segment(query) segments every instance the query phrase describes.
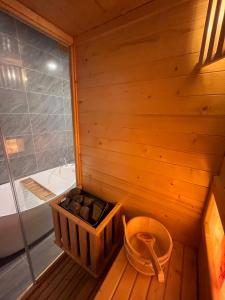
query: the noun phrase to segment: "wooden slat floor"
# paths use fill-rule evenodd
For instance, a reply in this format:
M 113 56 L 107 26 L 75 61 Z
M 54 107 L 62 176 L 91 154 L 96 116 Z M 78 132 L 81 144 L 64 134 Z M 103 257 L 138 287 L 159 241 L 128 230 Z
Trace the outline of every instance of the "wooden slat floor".
M 157 278 L 153 277 L 145 276 L 137 272 L 128 262 L 126 258 L 124 248 L 122 248 L 106 277 L 97 294 L 94 300 L 124 300 L 128 299 L 137 300 L 197 300 L 197 256 L 194 249 L 184 246 L 178 242 L 174 242 L 174 246 L 170 260 L 165 269 L 165 276 L 166 280 L 164 284 L 158 283 Z
M 174 246 L 171 258 L 165 269 L 165 274 L 166 282 L 163 284 L 158 283 L 156 277 L 150 277 L 137 273 L 133 267 L 128 262 L 126 258 L 124 249 L 123 247 L 114 262 L 103 283 L 103 278 L 99 279 L 95 279 L 65 254 L 46 272 L 42 275 L 37 284 L 25 293 L 19 300 L 35 300 L 39 299 L 43 300 L 47 299 L 54 300 L 84 300 L 88 299 L 103 300 L 124 300 L 128 299 L 137 300 L 197 300 L 197 256 L 194 249 L 184 246 L 178 242 L 174 242 Z
M 37 283 L 26 291 L 23 295 L 22 295 L 17 299 L 24 300 L 35 300 L 39 299 L 44 300 L 46 299 L 51 300 L 76 300 L 80 300 L 93 299 L 103 279 L 95 279 L 68 256 L 64 254 L 39 278 Z

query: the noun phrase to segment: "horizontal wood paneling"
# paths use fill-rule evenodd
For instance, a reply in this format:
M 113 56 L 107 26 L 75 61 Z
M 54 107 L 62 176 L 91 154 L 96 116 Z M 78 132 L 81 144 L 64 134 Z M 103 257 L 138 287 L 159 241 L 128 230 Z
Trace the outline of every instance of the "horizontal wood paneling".
M 169 164 L 164 162 L 160 162 L 155 160 L 151 160 L 137 156 L 119 153 L 108 150 L 96 149 L 92 147 L 82 146 L 82 158 L 85 163 L 92 162 L 93 156 L 96 160 L 96 162 L 100 161 L 104 161 L 114 163 L 120 163 L 122 168 L 126 169 L 126 167 L 134 169 L 138 172 L 140 169 L 140 177 L 143 171 L 149 172 L 155 175 L 156 174 L 167 177 L 172 178 L 175 176 L 177 180 L 183 181 L 197 185 L 208 187 L 210 178 L 209 173 L 206 171 L 185 167 L 174 164 Z M 111 166 L 110 170 L 114 169 Z
M 95 29 L 78 39 L 78 91 L 81 144 L 82 183 L 85 188 L 107 199 L 122 201 L 128 215 L 146 214 L 151 215 L 162 221 L 177 239 L 186 243 L 197 245 L 200 231 L 200 220 L 211 177 L 219 171 L 225 149 L 225 87 L 224 83 L 225 65 L 223 61 L 199 70 L 196 67 L 198 60 L 208 1 L 203 0 L 171 1 L 160 0 L 152 2 L 152 10 L 144 13 L 137 10 L 131 14 Z
M 196 169 L 210 171 L 215 173 L 218 169 L 223 157 L 221 155 L 221 159 L 218 159 L 218 155 L 212 154 L 195 153 L 185 152 L 181 152 L 173 150 L 166 148 L 144 144 L 140 144 L 133 142 L 128 142 L 124 141 L 114 140 L 110 138 L 100 138 L 92 136 L 86 134 L 82 141 L 83 143 L 81 147 L 87 146 L 88 147 L 93 147 L 93 152 L 95 148 L 96 149 L 102 149 L 115 152 L 120 153 L 131 155 L 162 162 L 166 162 L 172 164 L 180 166 L 191 167 L 192 169 L 194 165 Z
M 135 215 L 146 215 L 154 217 L 161 221 L 167 227 L 170 232 L 180 240 L 183 240 L 186 244 L 190 243 L 190 230 L 192 233 L 193 245 L 197 246 L 198 232 L 196 229 L 200 225 L 199 214 L 200 209 L 195 207 L 193 204 L 185 204 L 179 200 L 170 198 L 141 187 L 136 187 L 131 184 L 121 180 L 118 180 L 113 177 L 93 171 L 87 175 L 83 174 L 83 187 L 93 193 L 98 194 L 108 200 L 121 201 L 128 217 L 132 217 Z M 179 204 L 179 214 L 176 212 Z M 100 179 L 98 181 L 94 178 Z

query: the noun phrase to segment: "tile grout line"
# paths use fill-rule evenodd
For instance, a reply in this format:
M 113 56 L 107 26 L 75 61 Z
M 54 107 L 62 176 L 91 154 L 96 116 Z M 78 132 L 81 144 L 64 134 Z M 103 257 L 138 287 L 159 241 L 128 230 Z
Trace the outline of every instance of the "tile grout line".
M 21 70 L 19 76 L 22 76 L 26 69 L 31 71 L 49 76 L 53 79 L 57 79 L 61 82 L 60 87 L 61 91 L 61 95 L 40 92 L 29 90 L 27 89 L 27 85 L 25 81 L 21 79 L 21 88 L 17 85 L 13 88 L 9 87 L 5 85 L 0 86 L 0 89 L 5 90 L 18 91 L 22 94 L 25 94 L 26 103 L 28 112 L 24 113 L 0 113 L 0 115 L 14 117 L 12 116 L 28 115 L 30 128 L 30 132 L 28 133 L 16 135 L 7 135 L 7 137 L 14 136 L 31 136 L 32 139 L 33 151 L 26 154 L 13 157 L 12 160 L 33 155 L 36 163 L 36 169 L 35 173 L 39 171 L 39 165 L 36 153 L 46 152 L 47 150 L 54 151 L 55 148 L 51 147 L 51 149 L 46 149 L 43 151 L 37 151 L 36 146 L 34 139 L 35 135 L 51 134 L 51 133 L 56 132 L 65 134 L 65 144 L 56 148 L 57 149 L 62 148 L 65 156 L 69 154 L 69 146 L 68 133 L 73 131 L 66 128 L 66 120 L 68 116 L 71 116 L 71 113 L 66 114 L 66 100 L 70 99 L 70 97 L 65 95 L 64 90 L 64 85 L 68 84 L 71 85 L 70 79 L 63 75 L 67 75 L 67 68 L 63 68 L 65 63 L 70 64 L 66 57 L 63 56 L 63 49 L 60 48 L 60 44 L 57 43 L 55 46 L 57 46 L 58 55 L 51 54 L 51 53 L 35 46 L 21 39 L 20 40 L 19 21 L 12 17 L 13 25 L 13 34 L 10 34 L 10 32 L 0 32 L 1 35 L 9 38 L 14 40 L 18 45 L 17 54 L 16 54 L 19 60 L 19 65 L 11 63 L 3 62 L 3 67 L 12 67 L 14 66 Z M 58 59 L 58 61 L 62 67 L 61 72 L 62 76 L 55 76 L 51 74 L 27 67 L 23 65 L 22 52 L 22 45 L 28 45 L 32 48 L 36 50 L 41 54 L 49 54 Z M 45 95 L 62 99 L 63 109 L 63 113 L 61 114 L 30 113 L 30 105 L 28 97 L 28 93 L 32 93 L 41 95 Z M 64 130 L 58 130 L 39 132 L 35 134 L 34 131 L 31 118 L 31 115 L 42 115 L 63 116 L 64 122 Z
M 28 116 L 30 125 L 31 134 L 33 147 L 34 151 L 34 155 L 36 164 L 36 173 L 38 170 L 38 163 L 37 158 L 35 154 L 35 145 L 34 140 L 33 129 L 31 120 L 30 115 L 29 103 L 27 95 L 27 90 L 26 83 L 23 82 L 24 86 L 24 89 L 26 100 L 28 112 Z M 16 34 L 18 38 L 18 50 L 20 58 L 21 63 L 23 66 L 23 63 L 21 53 L 19 37 L 17 23 L 15 20 Z
M 27 45 L 44 54 L 47 54 L 53 57 L 58 59 L 62 62 L 68 62 L 66 58 L 62 58 L 61 54 L 57 55 L 52 54 L 52 53 L 42 49 L 35 46 L 34 45 L 22 40 L 20 40 L 18 32 L 17 24 L 16 23 L 18 22 L 15 22 L 16 33 L 16 37 L 7 33 L 0 31 L 0 34 L 12 39 L 16 40 L 18 44 L 18 47 L 25 45 L 25 46 Z M 13 66 L 26 68 L 26 69 L 44 74 L 55 78 L 62 79 L 67 81 L 71 81 L 62 76 L 58 76 L 50 74 L 46 72 L 41 71 L 24 66 L 14 63 L 4 63 L 7 65 Z M 59 50 L 60 52 L 60 49 Z M 63 68 L 63 65 L 62 66 Z

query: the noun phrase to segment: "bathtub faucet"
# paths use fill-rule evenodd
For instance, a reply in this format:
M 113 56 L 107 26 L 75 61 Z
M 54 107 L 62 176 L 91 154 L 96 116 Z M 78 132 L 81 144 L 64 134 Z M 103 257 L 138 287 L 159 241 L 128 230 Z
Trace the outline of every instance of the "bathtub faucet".
M 61 158 L 59 159 L 59 163 L 60 167 L 67 166 L 68 165 L 66 157 Z
M 64 162 L 66 166 L 68 165 L 66 157 L 62 158 L 64 159 Z
M 66 157 L 62 157 L 64 158 L 60 158 L 59 163 L 59 175 L 61 175 L 62 171 L 62 167 L 66 166 L 67 168 L 68 165 Z

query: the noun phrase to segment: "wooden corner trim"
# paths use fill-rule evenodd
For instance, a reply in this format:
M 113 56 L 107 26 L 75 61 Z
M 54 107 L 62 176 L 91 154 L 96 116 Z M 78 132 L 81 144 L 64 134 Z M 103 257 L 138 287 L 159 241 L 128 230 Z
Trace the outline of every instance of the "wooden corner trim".
M 62 30 L 33 11 L 17 1 L 18 0 L 0 0 L 0 9 L 16 17 L 22 21 L 34 27 L 40 31 L 55 39 L 59 42 L 67 46 L 71 46 L 73 43 L 73 37 L 66 33 Z

